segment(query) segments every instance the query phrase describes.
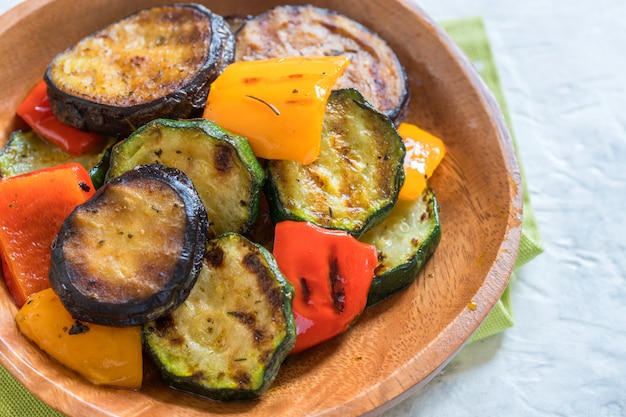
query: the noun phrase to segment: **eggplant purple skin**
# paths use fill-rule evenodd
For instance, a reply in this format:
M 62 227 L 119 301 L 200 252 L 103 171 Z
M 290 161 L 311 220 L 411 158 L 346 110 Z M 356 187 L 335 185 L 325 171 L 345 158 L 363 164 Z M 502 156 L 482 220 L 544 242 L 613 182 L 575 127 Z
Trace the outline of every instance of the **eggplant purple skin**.
M 151 120 L 161 117 L 170 118 L 192 118 L 201 116 L 212 81 L 234 60 L 235 39 L 229 25 L 223 17 L 198 4 L 186 4 L 173 6 L 193 8 L 205 14 L 210 18 L 211 32 L 210 49 L 207 60 L 191 81 L 178 90 L 152 101 L 131 106 L 121 107 L 100 103 L 69 94 L 57 86 L 50 74 L 50 64 L 43 76 L 48 88 L 48 95 L 53 113 L 59 120 L 80 130 L 121 138 L 126 137 L 139 127 Z
M 92 323 L 117 327 L 141 325 L 169 313 L 179 306 L 187 298 L 201 271 L 207 241 L 215 236 L 209 236 L 207 212 L 189 177 L 180 170 L 155 164 L 142 165 L 103 185 L 86 204 L 97 200 L 106 191 L 109 184 L 121 183 L 143 178 L 158 178 L 169 184 L 185 202 L 185 212 L 187 219 L 185 233 L 184 246 L 171 280 L 159 291 L 149 297 L 138 302 L 114 303 L 98 302 L 77 290 L 72 284 L 72 279 L 65 261 L 63 249 L 64 243 L 72 234 L 72 214 L 83 205 L 79 206 L 67 217 L 51 247 L 51 264 L 49 278 L 51 286 L 66 308 L 76 319 Z

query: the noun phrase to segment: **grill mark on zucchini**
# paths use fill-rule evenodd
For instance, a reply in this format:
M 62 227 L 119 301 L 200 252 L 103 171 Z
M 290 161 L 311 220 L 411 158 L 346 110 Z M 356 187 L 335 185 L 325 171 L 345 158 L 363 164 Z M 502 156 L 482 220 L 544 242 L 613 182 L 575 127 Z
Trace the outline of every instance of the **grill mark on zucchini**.
M 274 280 L 270 277 L 268 269 L 263 266 L 259 257 L 259 253 L 247 253 L 244 257 L 242 262 L 246 270 L 256 275 L 260 288 L 264 293 L 269 303 L 273 310 L 274 315 L 282 313 L 282 295 L 278 288 L 274 284 Z
M 216 149 L 215 155 L 214 162 L 216 168 L 218 172 L 226 173 L 230 172 L 233 168 L 234 163 L 233 160 L 233 152 L 229 147 L 218 145 Z
M 156 319 L 154 327 L 158 333 L 159 337 L 165 337 L 168 333 L 170 328 L 174 327 L 174 322 L 172 316 L 169 314 L 160 317 Z M 175 339 L 170 339 L 171 341 Z
M 205 252 L 205 261 L 212 267 L 216 269 L 222 265 L 224 261 L 224 251 L 219 247 L 213 246 Z

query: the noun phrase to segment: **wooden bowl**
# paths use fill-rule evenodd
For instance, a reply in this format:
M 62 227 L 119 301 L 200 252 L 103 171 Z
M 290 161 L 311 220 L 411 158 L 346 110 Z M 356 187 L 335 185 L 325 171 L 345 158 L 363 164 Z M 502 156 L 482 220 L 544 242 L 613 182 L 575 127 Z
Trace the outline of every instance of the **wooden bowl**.
M 365 312 L 356 325 L 343 336 L 287 360 L 270 391 L 259 401 L 220 403 L 172 390 L 161 383 L 150 383 L 137 392 L 96 387 L 56 363 L 18 333 L 13 320 L 16 310 L 4 286 L 0 283 L 0 362 L 24 385 L 47 404 L 69 416 L 198 416 L 233 414 L 248 416 L 351 415 L 376 414 L 391 407 L 425 384 L 458 352 L 489 313 L 505 288 L 513 268 L 521 231 L 522 210 L 520 176 L 511 140 L 494 99 L 457 47 L 428 16 L 407 0 L 307 0 L 303 2 L 338 10 L 375 30 L 390 43 L 405 66 L 411 83 L 412 100 L 407 119 L 444 138 L 449 152 L 432 181 L 440 202 L 443 234 L 441 244 L 416 281 L 410 288 Z M 5 142 L 10 132 L 20 125 L 14 111 L 29 89 L 41 78 L 48 61 L 58 52 L 88 34 L 136 10 L 168 1 L 152 0 L 86 0 L 69 2 L 60 0 L 29 0 L 0 17 L 0 55 L 5 60 L 0 70 L 0 144 Z M 285 1 L 208 0 L 200 1 L 219 14 L 256 14 Z

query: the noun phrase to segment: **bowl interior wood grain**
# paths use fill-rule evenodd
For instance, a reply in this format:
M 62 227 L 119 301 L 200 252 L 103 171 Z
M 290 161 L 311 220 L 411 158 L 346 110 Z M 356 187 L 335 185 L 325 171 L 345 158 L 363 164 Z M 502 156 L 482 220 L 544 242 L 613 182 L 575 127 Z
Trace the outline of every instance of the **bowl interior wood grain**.
M 353 329 L 337 339 L 288 359 L 271 389 L 260 401 L 218 403 L 169 389 L 157 378 L 151 378 L 139 392 L 95 387 L 53 361 L 18 333 L 13 320 L 16 310 L 3 283 L 0 287 L 0 362 L 31 391 L 48 404 L 69 416 L 199 416 L 232 414 L 256 416 L 343 415 L 377 414 L 397 403 L 431 379 L 467 341 L 498 300 L 511 274 L 521 231 L 521 195 L 520 178 L 511 141 L 494 100 L 468 62 L 437 25 L 416 7 L 402 0 L 319 0 L 302 2 L 338 10 L 378 32 L 395 49 L 410 78 L 412 99 L 407 119 L 444 138 L 448 153 L 432 181 L 440 202 L 443 237 L 439 247 L 414 284 L 401 293 L 365 312 Z M 5 59 L 0 71 L 0 144 L 4 143 L 12 130 L 23 126 L 14 113 L 18 104 L 40 78 L 52 56 L 84 36 L 140 8 L 169 2 L 156 0 L 81 0 L 29 0 L 0 17 L 0 55 Z M 200 2 L 219 14 L 257 14 L 283 1 L 208 0 Z M 477 308 L 468 308 L 471 301 Z

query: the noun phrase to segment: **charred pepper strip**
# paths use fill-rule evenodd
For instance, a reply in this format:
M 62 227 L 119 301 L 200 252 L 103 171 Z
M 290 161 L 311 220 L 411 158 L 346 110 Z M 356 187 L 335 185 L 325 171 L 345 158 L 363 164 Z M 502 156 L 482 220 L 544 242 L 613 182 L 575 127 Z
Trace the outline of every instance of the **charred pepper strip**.
M 57 145 L 67 152 L 72 155 L 78 156 L 96 149 L 101 148 L 108 139 L 105 137 L 92 133 L 82 131 L 72 126 L 63 123 L 57 119 L 52 110 L 47 92 L 47 88 L 46 83 L 42 80 L 33 88 L 17 109 L 17 114 L 36 132 L 51 142 Z
M 279 268 L 294 285 L 295 295 L 293 308 L 297 331 L 296 345 L 291 353 L 297 353 L 327 340 L 347 330 L 364 310 L 377 261 L 377 252 L 374 246 L 360 242 L 352 236 L 342 231 L 328 230 L 307 222 L 283 221 L 276 225 L 274 245 L 273 251 Z
M 51 255 L 50 246 L 66 217 L 75 207 L 89 199 L 95 192 L 88 172 L 76 162 L 35 171 L 13 177 L 0 179 L 0 251 L 4 279 L 16 304 L 21 307 L 28 296 L 51 286 L 48 277 Z

